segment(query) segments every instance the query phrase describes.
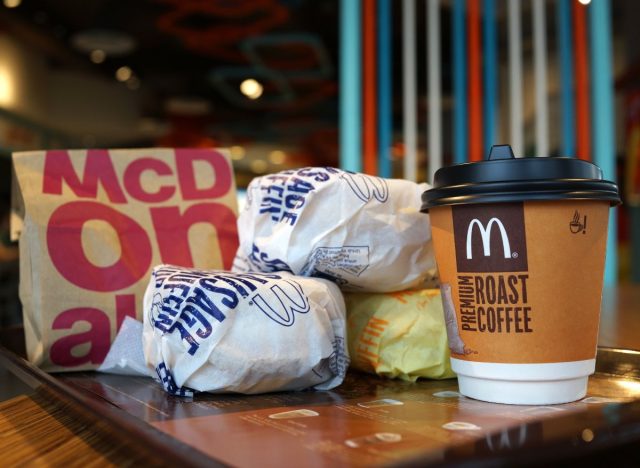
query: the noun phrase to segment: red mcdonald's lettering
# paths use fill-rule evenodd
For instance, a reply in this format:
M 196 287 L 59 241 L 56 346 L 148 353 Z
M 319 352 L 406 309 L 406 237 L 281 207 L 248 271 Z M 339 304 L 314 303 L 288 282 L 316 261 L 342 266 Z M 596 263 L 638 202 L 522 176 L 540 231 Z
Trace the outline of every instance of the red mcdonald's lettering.
M 66 150 L 55 150 L 47 151 L 45 157 L 43 184 L 43 193 L 54 194 L 58 195 L 62 194 L 62 184 L 63 180 L 79 198 L 97 198 L 98 182 L 101 183 L 111 203 L 126 203 L 126 198 L 119 184 L 108 150 L 99 149 L 87 150 L 85 166 L 82 180 L 80 180 L 71 162 L 70 156 Z
M 218 235 L 224 268 L 230 269 L 239 244 L 236 232 L 236 216 L 230 208 L 224 205 L 211 202 L 192 205 L 181 215 L 178 207 L 158 207 L 150 209 L 152 219 L 157 238 L 162 261 L 166 263 L 190 267 L 194 266 L 188 239 L 188 231 L 193 224 L 201 222 L 208 223 L 214 226 Z
M 232 176 L 231 167 L 223 155 L 211 149 L 183 149 L 177 148 L 175 152 L 176 164 L 179 182 L 184 200 L 191 200 L 213 198 L 217 198 L 223 196 L 230 190 L 232 182 Z M 197 188 L 193 162 L 204 161 L 211 165 L 213 169 L 215 178 L 211 187 L 205 188 Z
M 124 174 L 124 185 L 128 193 L 134 198 L 143 202 L 162 202 L 167 200 L 172 197 L 175 192 L 175 187 L 166 185 L 159 187 L 157 191 L 153 192 L 145 191 L 141 183 L 141 176 L 144 171 L 153 171 L 159 176 L 172 175 L 172 169 L 164 162 L 157 159 L 147 157 L 134 160 L 126 168 Z
M 152 259 L 151 245 L 144 229 L 132 219 L 108 206 L 96 202 L 84 201 L 75 201 L 60 206 L 52 213 L 47 230 L 47 245 L 52 262 L 61 275 L 69 281 L 84 289 L 103 292 L 120 290 L 138 282 L 148 270 Z M 121 256 L 112 266 L 100 267 L 91 263 L 85 254 L 82 244 L 82 227 L 89 220 L 102 220 L 109 223 L 117 233 L 121 249 Z
M 52 326 L 54 330 L 70 330 L 77 321 L 87 321 L 91 326 L 88 331 L 61 337 L 53 343 L 50 349 L 50 358 L 52 363 L 59 366 L 72 367 L 90 363 L 95 364 L 102 363 L 107 354 L 110 344 L 110 324 L 109 319 L 105 313 L 98 309 L 88 307 L 69 309 L 59 314 L 54 320 Z M 83 356 L 74 355 L 72 349 L 86 343 L 90 343 L 89 351 Z

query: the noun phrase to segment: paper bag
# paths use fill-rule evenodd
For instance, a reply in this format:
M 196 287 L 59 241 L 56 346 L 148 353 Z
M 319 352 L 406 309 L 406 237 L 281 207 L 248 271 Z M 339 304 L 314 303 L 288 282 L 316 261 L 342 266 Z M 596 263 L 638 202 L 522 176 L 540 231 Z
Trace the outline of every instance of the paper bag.
M 237 205 L 232 167 L 227 156 L 213 149 L 159 149 L 107 150 L 66 150 L 13 153 L 14 179 L 12 225 L 12 237 L 20 240 L 20 295 L 23 306 L 27 353 L 30 361 L 49 371 L 83 370 L 96 368 L 103 360 L 118 329 L 127 316 L 142 318 L 142 298 L 153 265 L 164 263 L 203 268 L 230 268 L 238 244 L 236 224 Z

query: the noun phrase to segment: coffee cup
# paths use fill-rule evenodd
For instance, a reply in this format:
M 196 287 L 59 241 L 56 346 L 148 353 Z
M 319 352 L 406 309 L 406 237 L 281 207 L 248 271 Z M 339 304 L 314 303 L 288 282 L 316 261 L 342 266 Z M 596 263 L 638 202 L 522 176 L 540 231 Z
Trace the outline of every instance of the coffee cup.
M 446 167 L 436 171 L 433 188 L 422 194 L 422 211 L 429 213 L 446 319 L 452 367 L 457 374 L 461 394 L 484 401 L 515 404 L 550 404 L 574 401 L 585 396 L 589 375 L 594 373 L 604 268 L 609 207 L 620 204 L 618 188 L 614 183 L 603 179 L 601 170 L 592 163 L 572 158 L 515 158 L 508 144 L 492 147 L 488 160 Z

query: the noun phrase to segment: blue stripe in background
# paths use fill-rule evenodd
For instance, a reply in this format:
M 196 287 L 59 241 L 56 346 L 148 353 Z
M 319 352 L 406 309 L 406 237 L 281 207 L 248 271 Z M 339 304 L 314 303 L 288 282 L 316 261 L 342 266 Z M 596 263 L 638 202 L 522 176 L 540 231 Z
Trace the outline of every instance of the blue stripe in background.
M 561 125 L 562 131 L 561 156 L 576 157 L 575 122 L 575 107 L 572 46 L 571 0 L 557 0 L 557 22 L 560 76 Z
M 484 109 L 484 133 L 485 159 L 492 145 L 496 143 L 497 114 L 496 110 L 497 106 L 498 69 L 497 56 L 498 52 L 497 33 L 495 0 L 484 0 L 483 5 L 483 20 L 484 26 L 483 31 L 484 39 L 483 43 L 484 49 L 483 65 Z
M 454 97 L 453 120 L 453 163 L 459 163 L 466 162 L 468 158 L 467 104 L 466 40 L 465 19 L 465 0 L 454 0 L 452 10 L 452 46 L 453 52 L 452 69 L 453 91 Z
M 615 153 L 614 116 L 613 110 L 612 57 L 610 6 L 609 0 L 592 0 L 589 9 L 589 16 L 591 47 L 591 81 L 592 103 L 592 134 L 593 160 L 603 171 L 604 179 L 616 181 Z M 605 285 L 614 285 L 617 281 L 617 210 L 612 208 L 610 212 L 604 280 Z
M 340 107 L 339 111 L 340 127 L 339 137 L 340 145 L 340 168 L 357 172 L 362 172 L 361 142 L 362 124 L 361 85 L 361 15 L 360 0 L 340 0 L 340 88 L 339 93 Z
M 378 152 L 378 170 L 380 177 L 392 178 L 392 165 L 391 154 L 393 126 L 392 91 L 392 17 L 391 0 L 378 0 Z

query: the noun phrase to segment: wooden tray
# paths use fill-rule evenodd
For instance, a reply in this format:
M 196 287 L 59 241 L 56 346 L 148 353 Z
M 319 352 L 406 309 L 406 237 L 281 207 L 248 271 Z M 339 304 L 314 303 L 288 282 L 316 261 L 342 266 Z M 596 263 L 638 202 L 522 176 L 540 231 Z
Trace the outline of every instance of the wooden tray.
M 625 455 L 629 444 L 640 441 L 640 352 L 601 347 L 598 352 L 596 374 L 590 378 L 588 397 L 576 403 L 548 406 L 519 406 L 484 403 L 458 395 L 456 380 L 405 382 L 350 372 L 343 386 L 328 392 L 290 392 L 251 396 L 201 394 L 190 400 L 169 396 L 151 379 L 88 372 L 50 376 L 1 348 L 0 362 L 32 388 L 65 402 L 79 419 L 99 421 L 107 437 L 114 437 L 136 446 L 160 463 L 210 467 L 215 462 L 237 466 L 334 466 L 447 464 L 465 461 L 521 462 L 524 455 L 529 462 L 592 457 L 607 450 L 606 459 Z

